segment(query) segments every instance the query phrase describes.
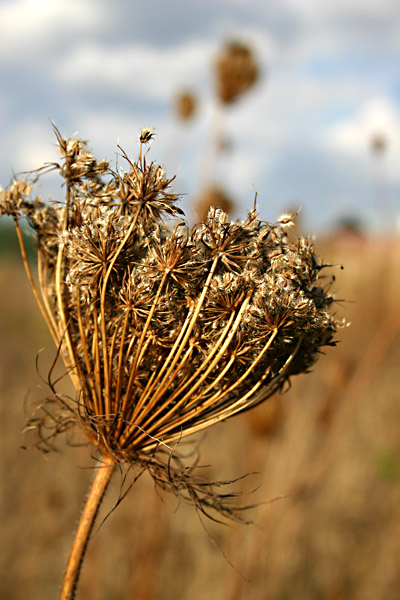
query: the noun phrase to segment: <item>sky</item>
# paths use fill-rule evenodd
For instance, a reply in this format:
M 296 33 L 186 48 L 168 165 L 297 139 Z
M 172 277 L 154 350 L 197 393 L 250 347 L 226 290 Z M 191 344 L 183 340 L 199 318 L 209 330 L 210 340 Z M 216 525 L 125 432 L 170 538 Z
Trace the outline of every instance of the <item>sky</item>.
M 212 157 L 212 135 L 218 110 L 213 65 L 225 42 L 235 40 L 250 46 L 260 67 L 260 77 L 257 85 L 226 110 L 220 123 L 229 147 L 215 164 L 213 178 L 235 200 L 234 218 L 244 218 L 254 204 L 255 192 L 261 218 L 273 222 L 284 210 L 301 208 L 301 218 L 311 233 L 328 230 L 344 219 L 355 219 L 371 230 L 380 232 L 400 224 L 400 4 L 395 0 L 172 0 L 0 0 L 0 184 L 4 187 L 15 172 L 32 169 L 57 158 L 51 119 L 66 138 L 75 134 L 87 140 L 96 156 L 116 161 L 118 143 L 134 158 L 138 152 L 137 136 L 141 127 L 155 127 L 156 135 L 148 157 L 165 165 L 169 176 L 176 174 L 175 191 L 183 194 L 182 205 L 186 210 L 207 184 L 206 169 Z M 174 98 L 180 90 L 191 90 L 198 98 L 198 110 L 190 123 L 180 123 L 174 110 Z M 381 153 L 371 151 L 371 139 L 379 135 L 387 142 Z M 56 187 L 46 193 L 58 194 Z

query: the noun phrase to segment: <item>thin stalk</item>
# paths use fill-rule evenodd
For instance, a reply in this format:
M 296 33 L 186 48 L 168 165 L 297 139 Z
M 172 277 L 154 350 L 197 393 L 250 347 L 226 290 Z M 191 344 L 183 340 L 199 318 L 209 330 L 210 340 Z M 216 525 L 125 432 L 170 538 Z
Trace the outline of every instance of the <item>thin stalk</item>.
M 61 589 L 60 600 L 73 600 L 75 597 L 78 581 L 84 557 L 97 514 L 102 500 L 115 468 L 115 460 L 110 456 L 104 456 L 99 465 L 84 508 L 75 536 L 68 560 Z
M 101 363 L 100 349 L 99 340 L 99 336 L 98 315 L 96 305 L 94 305 L 93 310 L 93 327 L 92 350 L 92 355 L 94 358 L 94 378 L 96 383 L 97 389 L 98 404 L 99 414 L 105 417 L 107 416 L 105 412 L 104 402 L 104 398 L 102 390 Z
M 125 395 L 121 409 L 119 412 L 119 420 L 118 424 L 117 433 L 119 435 L 121 431 L 123 425 L 125 421 L 132 420 L 132 416 L 128 418 L 128 404 L 131 399 L 132 401 L 132 393 L 133 387 L 136 377 L 136 370 L 131 369 L 130 375 L 128 381 L 127 387 L 125 393 Z M 143 348 L 144 353 L 151 342 L 151 338 L 148 338 L 144 343 Z
M 115 411 L 118 412 L 119 411 L 121 392 L 123 380 L 123 364 L 124 350 L 129 318 L 129 312 L 127 309 L 122 330 L 120 342 L 120 347 L 118 359 L 117 378 L 115 389 Z
M 64 291 L 65 286 L 64 275 L 65 270 L 64 253 L 65 249 L 63 244 L 60 244 L 57 257 L 55 280 L 56 290 L 55 289 L 59 316 L 59 332 L 60 336 L 64 335 L 69 359 L 69 362 L 64 352 L 63 359 L 69 371 L 70 376 L 76 390 L 79 392 L 81 387 L 80 379 L 76 366 L 78 362 L 76 354 L 76 350 L 72 342 L 68 314 L 68 309 L 65 304 Z M 67 181 L 66 204 L 64 218 L 63 233 L 68 231 L 68 216 L 71 193 L 71 185 Z
M 132 368 L 132 369 L 136 375 L 138 366 L 143 358 L 144 342 L 151 320 L 154 314 L 156 308 L 165 282 L 168 276 L 168 273 L 164 273 L 153 301 L 150 311 L 148 315 L 139 341 L 137 346 Z
M 107 339 L 106 316 L 105 301 L 106 303 L 106 292 L 109 279 L 117 259 L 122 251 L 136 225 L 140 210 L 136 214 L 126 234 L 117 249 L 109 265 L 105 274 L 100 296 L 100 313 L 101 321 L 100 325 L 101 333 L 101 337 L 103 345 L 104 389 L 105 401 L 105 409 L 107 416 L 111 413 L 111 393 L 109 375 L 108 358 Z
M 123 318 L 119 317 L 118 320 L 115 325 L 115 330 L 113 335 L 111 339 L 111 344 L 109 354 L 109 380 L 112 384 L 114 383 L 113 378 L 113 373 L 114 355 L 117 339 L 120 329 L 120 324 Z
M 30 268 L 22 235 L 17 218 L 14 218 L 14 222 L 15 226 L 21 253 L 24 266 L 27 276 L 33 292 L 35 298 L 42 314 L 49 329 L 57 347 L 59 343 L 59 338 L 48 313 L 41 297 L 38 291 Z
M 59 344 L 59 340 L 57 334 L 58 329 L 54 314 L 54 310 L 51 308 L 48 296 L 46 292 L 46 282 L 48 278 L 47 268 L 46 261 L 43 266 L 43 258 L 41 250 L 39 246 L 38 252 L 37 259 L 38 260 L 37 267 L 39 287 L 44 306 L 46 310 L 51 326 L 49 324 L 49 328 L 53 338 L 57 345 Z
M 87 375 L 93 372 L 92 366 L 87 345 L 87 336 L 84 329 L 82 315 L 80 297 L 80 289 L 78 285 L 76 297 L 77 315 L 77 319 L 84 357 Z M 83 377 L 82 380 L 83 384 L 88 390 L 87 398 L 92 397 L 93 405 L 96 414 L 99 414 L 99 403 L 97 391 L 92 377 Z

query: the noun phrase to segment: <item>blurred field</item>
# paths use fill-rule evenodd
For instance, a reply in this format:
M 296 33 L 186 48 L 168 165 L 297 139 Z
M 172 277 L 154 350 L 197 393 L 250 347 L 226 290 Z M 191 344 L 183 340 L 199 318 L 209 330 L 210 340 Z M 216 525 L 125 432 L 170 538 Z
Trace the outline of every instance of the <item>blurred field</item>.
M 245 502 L 263 502 L 284 494 L 287 498 L 255 508 L 251 513 L 255 526 L 205 524 L 209 536 L 192 508 L 179 504 L 175 498 L 157 494 L 149 477 L 145 474 L 91 540 L 78 595 L 82 600 L 144 599 L 149 600 L 320 600 L 396 600 L 400 589 L 400 409 L 399 396 L 400 330 L 400 242 L 343 237 L 321 242 L 320 250 L 326 261 L 346 265 L 344 270 L 335 269 L 337 297 L 347 299 L 336 308 L 352 325 L 340 333 L 340 344 L 323 355 L 311 374 L 294 379 L 291 390 L 252 412 L 210 429 L 202 441 L 201 456 L 209 478 L 230 479 L 253 470 L 261 473 L 242 483 L 245 489 L 260 486 Z M 39 366 L 44 375 L 55 353 L 18 259 L 9 256 L 0 260 L 1 545 L 0 550 L 0 599 L 52 600 L 56 599 L 73 531 L 92 475 L 93 462 L 88 448 L 59 445 L 63 452 L 43 456 L 34 449 L 22 450 L 21 430 L 34 402 L 44 397 L 47 390 L 36 373 L 35 356 L 41 347 Z M 105 517 L 119 496 L 120 478 L 116 475 L 100 516 Z

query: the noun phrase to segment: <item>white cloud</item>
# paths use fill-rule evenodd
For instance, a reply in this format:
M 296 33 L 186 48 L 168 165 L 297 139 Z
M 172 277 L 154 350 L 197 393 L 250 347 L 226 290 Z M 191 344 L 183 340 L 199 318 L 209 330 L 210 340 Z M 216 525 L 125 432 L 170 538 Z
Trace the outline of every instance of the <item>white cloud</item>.
M 95 84 L 106 89 L 112 88 L 114 93 L 132 94 L 137 98 L 151 98 L 155 100 L 166 100 L 171 98 L 171 94 L 176 91 L 177 85 L 185 83 L 189 85 L 197 82 L 207 76 L 210 50 L 210 44 L 204 41 L 194 40 L 182 47 L 158 48 L 147 45 L 141 45 L 131 44 L 123 46 L 107 47 L 97 43 L 83 43 L 75 48 L 55 65 L 55 78 L 61 85 L 72 86 L 76 88 Z
M 371 144 L 374 137 L 378 135 L 383 137 L 387 142 L 386 158 L 388 169 L 387 175 L 392 182 L 400 183 L 400 113 L 395 105 L 385 97 L 377 97 L 369 100 L 359 107 L 352 117 L 340 122 L 327 131 L 326 136 L 327 145 L 337 152 L 354 159 L 366 160 L 366 156 L 371 153 Z
M 55 139 L 49 121 L 39 122 L 34 119 L 26 119 L 23 124 L 15 127 L 7 138 L 6 144 L 0 144 L 0 161 L 3 166 L 7 168 L 9 178 L 14 173 L 36 169 L 43 165 L 46 162 L 57 160 L 58 154 L 55 145 Z
M 88 35 L 105 25 L 104 13 L 100 9 L 101 4 L 91 0 L 8 0 L 0 3 L 0 23 L 1 57 L 3 62 L 23 60 L 29 62 L 45 55 L 47 51 L 54 52 L 60 42 L 69 38 L 73 39 L 79 35 Z
M 296 15 L 298 19 L 303 22 L 318 23 L 320 24 L 326 22 L 332 24 L 332 20 L 340 20 L 344 19 L 348 21 L 350 18 L 355 17 L 359 21 L 361 16 L 363 21 L 368 20 L 375 21 L 390 18 L 395 14 L 398 9 L 398 4 L 397 0 L 380 0 L 379 2 L 360 0 L 328 0 L 324 2 L 320 2 L 320 0 L 279 0 L 279 4 L 283 7 L 290 13 Z

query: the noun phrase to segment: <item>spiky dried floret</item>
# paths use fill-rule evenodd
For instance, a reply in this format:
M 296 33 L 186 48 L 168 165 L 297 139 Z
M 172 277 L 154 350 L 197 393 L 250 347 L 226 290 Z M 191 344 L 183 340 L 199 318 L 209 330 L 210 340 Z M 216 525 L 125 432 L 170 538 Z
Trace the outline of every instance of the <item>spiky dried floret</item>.
M 78 392 L 76 402 L 61 400 L 61 414 L 54 413 L 55 391 L 38 435 L 44 440 L 43 428 L 54 427 L 55 434 L 77 421 L 97 448 L 123 462 L 140 462 L 154 467 L 155 480 L 168 481 L 159 476 L 160 464 L 154 457 L 158 449 L 170 449 L 188 435 L 259 404 L 285 385 L 292 375 L 309 370 L 323 346 L 332 343 L 339 324 L 330 311 L 332 298 L 318 280 L 323 266 L 318 262 L 309 238 L 289 243 L 286 232 L 291 216 L 285 215 L 275 224 L 263 223 L 253 210 L 244 221 L 230 222 L 223 209 L 211 208 L 205 221 L 189 230 L 181 223 L 169 228 L 163 219 L 183 214 L 162 167 L 147 162 L 142 146 L 150 141 L 150 129 L 141 134 L 140 158 L 133 162 L 123 153 L 130 167 L 127 173 L 112 172 L 105 161 L 97 161 L 81 140 L 66 140 L 56 131 L 62 161 L 45 167 L 58 169 L 66 184 L 66 202 L 46 205 L 38 197 L 30 201 L 31 185 L 20 178 L 0 195 L 0 214 L 13 215 L 18 228 L 18 218 L 25 215 L 38 237 L 39 301 L 55 340 Z M 184 480 L 177 469 L 177 489 Z M 174 470 L 164 462 L 164 469 Z

